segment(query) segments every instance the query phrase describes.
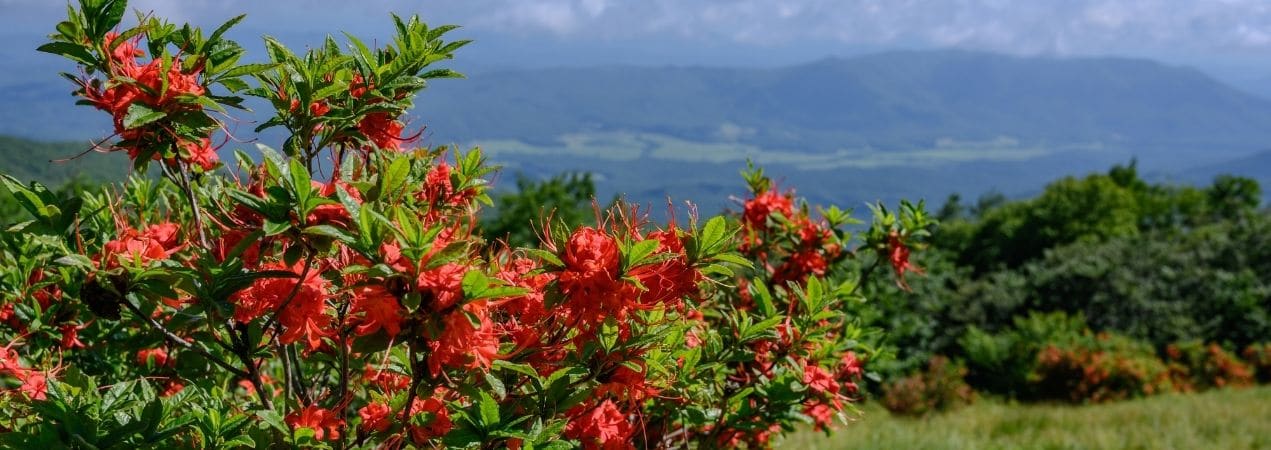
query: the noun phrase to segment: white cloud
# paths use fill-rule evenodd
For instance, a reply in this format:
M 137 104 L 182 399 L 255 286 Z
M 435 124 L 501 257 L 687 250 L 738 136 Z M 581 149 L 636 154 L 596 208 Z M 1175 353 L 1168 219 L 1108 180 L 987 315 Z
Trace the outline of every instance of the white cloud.
M 544 31 L 586 39 L 609 38 L 638 38 L 654 34 L 689 39 L 707 38 L 752 44 L 761 43 L 786 44 L 803 40 L 832 40 L 850 44 L 950 45 L 1020 53 L 1106 52 L 1136 46 L 1164 49 L 1208 49 L 1225 46 L 1271 51 L 1271 2 L 1260 0 L 1034 0 L 954 0 L 932 1 L 904 0 L 555 0 L 531 2 L 520 0 L 484 0 L 483 12 L 473 19 L 482 26 L 497 30 Z
M 432 23 L 459 23 L 486 34 L 508 33 L 519 36 L 545 34 L 576 41 L 657 39 L 696 43 L 788 46 L 810 41 L 872 46 L 952 46 L 1018 53 L 1210 52 L 1215 51 L 1271 53 L 1271 1 L 1263 0 L 468 0 L 459 2 L 446 0 L 275 0 L 266 2 L 242 0 L 134 0 L 132 6 L 180 21 L 217 22 L 240 12 L 250 13 L 245 27 L 261 30 L 374 30 L 382 26 L 386 12 L 419 13 Z M 0 0 L 0 29 L 28 29 L 55 19 L 63 7 L 61 2 L 45 0 Z

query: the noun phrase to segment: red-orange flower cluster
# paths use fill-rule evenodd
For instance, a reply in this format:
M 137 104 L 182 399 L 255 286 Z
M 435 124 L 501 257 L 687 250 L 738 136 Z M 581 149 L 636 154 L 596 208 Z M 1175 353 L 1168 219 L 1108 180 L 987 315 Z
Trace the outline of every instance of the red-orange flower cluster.
M 183 97 L 200 96 L 207 92 L 200 79 L 200 69 L 184 70 L 180 59 L 175 59 L 165 68 L 164 59 L 156 58 L 144 63 L 139 60 L 145 53 L 138 48 L 139 38 L 118 42 L 119 35 L 112 32 L 105 37 L 105 46 L 113 49 L 108 56 L 107 66 L 110 78 L 103 87 L 100 82 L 83 82 L 84 97 L 92 105 L 111 114 L 116 132 L 123 140 L 121 146 L 133 160 L 140 156 L 143 150 L 156 142 L 168 142 L 174 145 L 182 160 L 209 170 L 216 166 L 218 158 L 207 137 L 198 140 L 176 139 L 164 127 L 147 124 L 131 127 L 127 120 L 133 104 L 140 104 L 151 110 L 169 114 L 201 108 L 195 103 L 182 101 Z M 156 152 L 153 159 L 159 159 L 160 155 Z
M 335 412 L 315 405 L 310 405 L 288 415 L 285 419 L 286 423 L 294 429 L 305 428 L 313 430 L 315 439 L 337 441 L 341 439 L 341 432 L 345 425 L 344 421 L 339 419 Z
M 231 300 L 235 305 L 234 318 L 241 323 L 247 323 L 270 312 L 276 313 L 278 322 L 283 329 L 278 341 L 286 345 L 304 339 L 307 348 L 312 351 L 320 347 L 322 338 L 330 335 L 332 318 L 327 311 L 329 283 L 319 275 L 321 271 L 312 267 L 301 281 L 300 274 L 305 272 L 301 266 L 290 268 L 277 264 L 268 265 L 266 269 L 294 272 L 295 277 L 262 278 L 257 280 L 250 286 L 234 295 Z

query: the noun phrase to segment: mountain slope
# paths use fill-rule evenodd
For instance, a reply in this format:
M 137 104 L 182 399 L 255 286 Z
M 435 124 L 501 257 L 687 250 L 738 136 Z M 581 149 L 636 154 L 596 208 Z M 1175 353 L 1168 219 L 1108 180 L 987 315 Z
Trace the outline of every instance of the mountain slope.
M 1227 174 L 1236 174 L 1252 178 L 1258 182 L 1263 192 L 1264 199 L 1271 200 L 1271 149 L 1253 155 L 1215 164 L 1201 166 L 1189 169 L 1179 174 L 1175 178 L 1182 182 L 1200 185 L 1206 185 L 1212 182 L 1216 176 Z
M 1197 71 L 1140 60 L 1112 58 L 1030 58 L 957 51 L 888 52 L 850 59 L 830 59 L 783 69 L 654 68 L 620 67 L 523 70 L 472 74 L 469 80 L 439 82 L 421 96 L 419 116 L 437 139 L 511 138 L 533 143 L 548 142 L 564 134 L 592 131 L 632 131 L 657 133 L 694 141 L 735 141 L 769 148 L 824 152 L 847 148 L 902 150 L 927 147 L 939 139 L 982 140 L 1006 136 L 1028 143 L 1062 144 L 1091 143 L 1181 154 L 1203 150 L 1215 157 L 1249 153 L 1271 140 L 1271 102 L 1228 87 Z
M 106 155 L 94 153 L 83 154 L 89 147 L 89 143 L 59 142 L 42 142 L 0 135 L 0 172 L 10 175 L 23 182 L 38 181 L 50 186 L 56 186 L 77 177 L 89 180 L 103 181 L 122 180 L 127 174 L 127 159 L 120 153 Z

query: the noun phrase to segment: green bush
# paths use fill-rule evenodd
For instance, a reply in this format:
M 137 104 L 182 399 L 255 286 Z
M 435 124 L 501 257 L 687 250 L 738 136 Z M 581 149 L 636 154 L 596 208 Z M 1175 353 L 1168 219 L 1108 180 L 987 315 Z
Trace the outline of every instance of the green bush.
M 970 328 L 960 341 L 969 369 L 968 381 L 977 389 L 1017 397 L 1032 397 L 1035 390 L 1030 376 L 1034 372 L 1039 354 L 1045 347 L 1057 345 L 1068 345 L 1083 338 L 1082 333 L 1085 328 L 1085 320 L 1081 315 L 1069 316 L 1063 313 L 1034 313 L 1024 317 L 1017 317 L 1013 320 L 1014 328 L 998 333 L 991 333 L 975 327 Z
M 884 385 L 882 401 L 883 406 L 894 414 L 914 416 L 924 416 L 931 413 L 947 411 L 975 401 L 974 392 L 964 380 L 967 370 L 963 364 L 953 361 L 943 356 L 933 356 L 925 370 Z
M 991 333 L 972 327 L 961 341 L 970 370 L 968 380 L 975 388 L 1026 400 L 1063 400 L 1077 402 L 1098 402 L 1153 394 L 1171 389 L 1168 370 L 1149 344 L 1115 333 L 1095 333 L 1086 328 L 1084 316 L 1058 313 L 1036 313 L 1014 319 L 1014 328 L 998 333 Z

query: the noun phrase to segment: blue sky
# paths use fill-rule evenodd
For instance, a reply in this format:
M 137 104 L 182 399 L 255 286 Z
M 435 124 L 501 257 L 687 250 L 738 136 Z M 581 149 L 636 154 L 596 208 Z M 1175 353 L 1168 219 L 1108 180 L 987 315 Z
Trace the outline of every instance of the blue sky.
M 479 41 L 463 55 L 470 64 L 481 66 L 566 65 L 616 63 L 643 64 L 780 65 L 832 55 L 848 55 L 885 49 L 949 47 L 1021 54 L 1138 56 L 1194 65 L 1217 72 L 1271 72 L 1271 0 L 615 0 L 464 0 L 460 1 L 340 0 L 133 0 L 131 7 L 173 19 L 209 26 L 242 11 L 250 15 L 236 36 L 246 42 L 261 34 L 272 34 L 298 45 L 315 41 L 323 34 L 341 29 L 369 36 L 383 35 L 387 12 L 420 13 L 429 23 L 454 23 L 466 26 L 459 34 Z M 0 49 L 6 55 L 30 49 L 61 15 L 65 4 L 57 0 L 0 0 L 0 33 L 11 48 Z

